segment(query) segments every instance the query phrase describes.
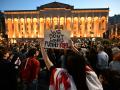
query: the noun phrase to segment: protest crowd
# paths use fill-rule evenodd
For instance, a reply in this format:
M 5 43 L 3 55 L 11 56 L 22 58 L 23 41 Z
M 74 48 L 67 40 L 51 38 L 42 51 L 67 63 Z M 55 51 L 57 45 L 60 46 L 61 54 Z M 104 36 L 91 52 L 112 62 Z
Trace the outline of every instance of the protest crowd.
M 45 49 L 43 40 L 28 42 L 11 43 L 3 44 L 0 45 L 0 90 L 120 90 L 120 42 L 111 44 L 105 44 L 101 41 L 83 40 L 79 41 L 80 39 L 76 41 L 72 39 L 71 38 L 69 48 L 64 47 L 63 49 L 56 48 L 58 49 L 52 48 L 46 48 Z

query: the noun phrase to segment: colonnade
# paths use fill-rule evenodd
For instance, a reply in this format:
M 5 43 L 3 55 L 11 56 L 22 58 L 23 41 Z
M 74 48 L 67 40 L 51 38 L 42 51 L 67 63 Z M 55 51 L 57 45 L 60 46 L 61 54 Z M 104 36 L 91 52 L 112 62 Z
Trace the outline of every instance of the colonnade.
M 65 17 L 61 16 L 53 17 L 54 16 L 48 17 L 29 17 L 25 16 L 27 17 L 17 17 L 7 18 L 5 19 L 7 28 L 8 38 L 44 38 L 44 31 L 47 30 L 54 30 L 58 29 L 63 30 L 69 30 L 71 33 L 71 37 L 75 37 L 73 36 L 80 37 L 102 37 L 103 33 L 106 31 L 107 23 L 107 17 L 104 16 L 100 17 L 94 16 L 96 17 L 79 17 L 81 16 L 76 17 L 70 16 L 72 17 L 63 16 Z

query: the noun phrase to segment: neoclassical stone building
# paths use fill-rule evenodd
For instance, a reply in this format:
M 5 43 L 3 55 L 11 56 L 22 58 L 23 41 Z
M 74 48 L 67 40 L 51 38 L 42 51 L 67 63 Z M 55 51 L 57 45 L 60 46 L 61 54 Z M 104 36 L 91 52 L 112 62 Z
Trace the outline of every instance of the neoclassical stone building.
M 18 10 L 4 11 L 5 17 L 5 21 L 7 29 L 8 37 L 8 38 L 12 39 L 12 38 L 16 39 L 17 38 L 44 38 L 44 31 L 47 30 L 54 30 L 58 29 L 63 30 L 69 30 L 71 33 L 71 37 L 103 37 L 103 33 L 106 31 L 107 27 L 108 20 L 109 8 L 98 8 L 80 9 L 74 9 L 74 6 L 73 6 L 66 4 L 57 2 L 53 2 L 40 6 L 39 8 L 38 6 L 36 10 Z

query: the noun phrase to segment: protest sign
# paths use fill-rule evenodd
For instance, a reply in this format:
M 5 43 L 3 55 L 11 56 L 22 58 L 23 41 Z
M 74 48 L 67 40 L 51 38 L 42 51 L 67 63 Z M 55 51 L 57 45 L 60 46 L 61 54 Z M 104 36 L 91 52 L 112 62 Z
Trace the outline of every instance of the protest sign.
M 64 30 L 47 30 L 45 31 L 44 40 L 44 47 L 47 48 L 53 48 L 60 49 L 69 48 L 70 42 L 69 44 L 70 38 L 70 31 Z

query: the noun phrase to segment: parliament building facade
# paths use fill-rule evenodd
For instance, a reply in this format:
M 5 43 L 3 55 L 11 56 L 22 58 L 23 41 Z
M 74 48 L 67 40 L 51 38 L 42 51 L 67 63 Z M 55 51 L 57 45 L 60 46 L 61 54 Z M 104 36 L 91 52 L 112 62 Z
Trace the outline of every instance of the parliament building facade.
M 66 4 L 57 2 L 54 2 L 43 5 L 42 5 L 35 10 L 16 10 L 4 11 L 5 19 L 5 23 L 7 31 L 8 37 L 9 39 L 13 39 L 30 38 L 44 38 L 44 34 L 45 30 L 58 30 L 56 29 L 63 30 L 67 30 L 71 32 L 71 37 L 103 37 L 103 33 L 106 32 L 107 28 L 109 11 L 109 8 L 100 8 L 82 9 L 74 9 L 74 6 L 73 6 Z

